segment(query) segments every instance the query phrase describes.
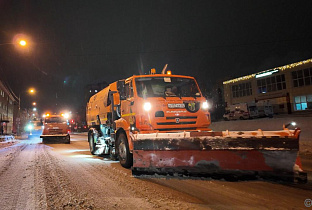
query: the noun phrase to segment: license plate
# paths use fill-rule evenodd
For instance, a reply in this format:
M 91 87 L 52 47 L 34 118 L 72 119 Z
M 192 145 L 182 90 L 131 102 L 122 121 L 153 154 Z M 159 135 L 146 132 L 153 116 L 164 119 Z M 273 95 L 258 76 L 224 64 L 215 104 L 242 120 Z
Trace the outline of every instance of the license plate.
M 53 129 L 59 129 L 59 127 L 53 127 Z
M 168 104 L 168 108 L 185 108 L 185 104 L 181 103 L 182 104 Z

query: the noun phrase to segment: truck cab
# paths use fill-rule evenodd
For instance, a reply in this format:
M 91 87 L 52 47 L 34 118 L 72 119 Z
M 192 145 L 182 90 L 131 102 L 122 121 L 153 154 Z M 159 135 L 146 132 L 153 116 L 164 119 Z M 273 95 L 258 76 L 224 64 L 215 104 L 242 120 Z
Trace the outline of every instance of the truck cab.
M 142 76 L 135 76 L 125 81 L 125 91 L 124 98 L 126 99 L 121 101 L 121 116 L 124 116 L 129 123 L 130 129 L 137 132 L 161 132 L 191 130 L 208 130 L 208 126 L 210 125 L 210 115 L 208 111 L 208 104 L 202 95 L 194 78 L 185 76 L 167 75 L 146 75 Z
M 69 144 L 70 140 L 69 129 L 67 121 L 65 117 L 61 115 L 49 115 L 49 114 L 44 117 L 44 122 L 43 126 L 44 126 L 42 134 L 40 137 L 41 138 L 43 143 L 65 143 Z

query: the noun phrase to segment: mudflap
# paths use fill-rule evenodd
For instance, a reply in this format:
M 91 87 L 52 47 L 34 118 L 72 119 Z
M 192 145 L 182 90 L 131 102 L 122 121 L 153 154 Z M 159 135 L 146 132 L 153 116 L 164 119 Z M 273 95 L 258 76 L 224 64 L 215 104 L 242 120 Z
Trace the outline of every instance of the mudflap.
M 299 145 L 298 138 L 272 136 L 259 138 L 251 137 L 225 137 L 227 138 L 209 134 L 209 136 L 199 135 L 179 136 L 175 138 L 167 134 L 166 136 L 159 136 L 153 139 L 146 135 L 134 140 L 132 175 L 136 177 L 144 175 L 158 175 L 187 177 L 235 178 L 243 179 L 247 177 L 260 176 L 265 178 L 278 177 L 283 181 L 302 182 L 307 182 L 307 175 L 301 170 L 301 165 L 298 161 L 298 153 Z

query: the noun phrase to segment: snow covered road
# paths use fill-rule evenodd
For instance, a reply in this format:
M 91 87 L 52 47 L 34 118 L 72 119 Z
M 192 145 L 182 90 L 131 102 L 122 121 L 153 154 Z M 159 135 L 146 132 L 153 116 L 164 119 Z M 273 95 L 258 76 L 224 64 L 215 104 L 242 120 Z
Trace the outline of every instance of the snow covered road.
M 53 144 L 45 145 L 41 143 L 40 139 L 24 140 L 17 144 L 0 149 L 0 209 L 152 209 L 156 208 L 165 209 L 234 209 L 293 208 L 297 209 L 304 208 L 305 199 L 312 199 L 312 193 L 310 185 L 303 187 L 296 185 L 287 185 L 260 180 L 231 182 L 220 180 L 190 180 L 168 179 L 141 179 L 132 177 L 129 169 L 122 168 L 118 162 L 108 160 L 102 157 L 92 156 L 89 151 L 86 135 L 72 135 L 72 144 Z

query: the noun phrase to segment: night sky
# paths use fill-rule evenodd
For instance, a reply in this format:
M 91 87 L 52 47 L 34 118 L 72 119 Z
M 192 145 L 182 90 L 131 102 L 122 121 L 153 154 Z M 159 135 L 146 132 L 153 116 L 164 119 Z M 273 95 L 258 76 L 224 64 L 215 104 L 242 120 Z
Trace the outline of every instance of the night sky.
M 205 0 L 201 1 L 141 0 L 130 1 L 83 0 L 26 0 L 22 1 L 0 0 L 0 79 L 11 86 L 16 95 L 21 94 L 23 100 L 22 105 L 27 106 L 32 100 L 36 100 L 41 111 L 49 109 L 55 111 L 66 108 L 72 110 L 85 106 L 84 101 L 84 89 L 87 84 L 105 81 L 109 83 L 136 74 L 146 74 L 154 67 L 159 73 L 166 63 L 173 73 L 194 76 L 204 90 L 213 90 L 217 82 L 307 59 L 312 57 L 312 1 L 215 1 Z M 30 48 L 21 52 L 10 44 L 15 34 L 25 34 L 31 39 Z M 24 91 L 31 86 L 39 91 L 35 97 L 30 99 Z

